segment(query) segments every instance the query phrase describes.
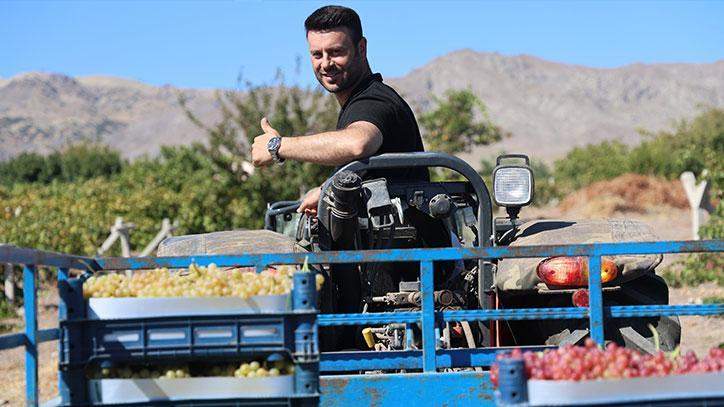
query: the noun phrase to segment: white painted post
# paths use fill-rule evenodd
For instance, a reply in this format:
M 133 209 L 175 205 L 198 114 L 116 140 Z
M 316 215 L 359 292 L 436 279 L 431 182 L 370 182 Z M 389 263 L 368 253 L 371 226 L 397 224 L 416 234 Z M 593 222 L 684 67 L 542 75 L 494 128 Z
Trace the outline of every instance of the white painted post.
M 126 258 L 130 257 L 130 245 L 128 231 L 127 229 L 124 229 L 119 232 L 119 236 L 121 244 L 121 247 L 122 257 L 126 257 Z
M 112 225 L 110 229 L 110 233 L 109 237 L 105 240 L 97 252 L 98 255 L 101 255 L 109 249 L 118 238 L 119 236 L 117 229 L 122 223 L 122 218 L 118 217 L 115 221 L 114 225 Z
M 96 253 L 100 256 L 109 249 L 114 244 L 116 240 L 120 239 L 122 257 L 130 257 L 130 249 L 129 230 L 136 228 L 134 223 L 124 223 L 122 217 L 117 217 L 110 229 L 110 235 L 103 243 Z M 132 271 L 128 270 L 125 273 L 130 276 Z
M 178 227 L 177 221 L 172 224 L 168 218 L 164 218 L 162 222 L 161 230 L 144 249 L 140 254 L 141 257 L 145 257 L 149 255 L 152 251 L 156 249 L 159 244 L 167 237 L 172 236 L 173 231 Z
M 692 240 L 700 240 L 699 232 L 700 222 L 700 208 L 704 194 L 707 185 L 707 181 L 703 181 L 696 185 L 696 179 L 693 173 L 688 171 L 681 174 L 680 178 L 688 200 L 691 210 L 691 217 L 692 221 L 691 225 L 692 229 Z
M 113 226 L 111 226 L 110 231 L 111 232 L 109 236 L 98 250 L 98 254 L 101 255 L 110 248 L 117 239 L 120 239 L 122 255 L 124 257 L 130 257 L 130 248 L 129 231 L 135 228 L 135 224 L 131 223 L 124 223 L 122 217 L 117 217 Z
M 4 291 L 5 297 L 11 304 L 15 302 L 15 288 L 13 274 L 14 269 L 12 263 L 6 263 L 4 266 Z

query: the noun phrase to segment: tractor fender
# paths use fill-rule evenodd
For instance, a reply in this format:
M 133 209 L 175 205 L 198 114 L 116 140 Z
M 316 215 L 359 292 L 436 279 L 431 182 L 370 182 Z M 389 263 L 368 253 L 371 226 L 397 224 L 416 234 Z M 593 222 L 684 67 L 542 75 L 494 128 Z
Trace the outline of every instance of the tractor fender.
M 656 236 L 648 225 L 640 221 L 621 219 L 611 219 L 609 220 L 580 220 L 576 221 L 558 220 L 537 220 L 524 223 L 519 229 L 513 242 L 509 246 L 526 246 L 549 245 L 604 243 L 657 241 Z M 500 290 L 532 290 L 543 284 L 536 272 L 537 266 L 545 258 L 527 258 L 523 259 L 504 259 L 499 262 L 494 285 Z M 619 276 L 614 282 L 632 279 L 652 270 L 663 260 L 663 255 L 628 255 L 611 257 L 619 269 Z
M 156 256 L 181 256 L 215 254 L 251 254 L 284 253 L 304 252 L 305 250 L 298 246 L 293 238 L 273 231 L 265 230 L 233 230 L 200 234 L 196 234 L 170 237 L 160 243 Z

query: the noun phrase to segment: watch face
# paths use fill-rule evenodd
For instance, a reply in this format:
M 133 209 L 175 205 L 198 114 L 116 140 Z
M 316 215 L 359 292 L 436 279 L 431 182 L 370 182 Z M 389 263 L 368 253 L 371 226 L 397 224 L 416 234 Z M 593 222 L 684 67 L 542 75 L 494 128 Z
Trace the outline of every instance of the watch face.
M 269 140 L 267 147 L 270 150 L 275 150 L 279 148 L 280 142 L 280 138 L 278 137 L 274 137 Z

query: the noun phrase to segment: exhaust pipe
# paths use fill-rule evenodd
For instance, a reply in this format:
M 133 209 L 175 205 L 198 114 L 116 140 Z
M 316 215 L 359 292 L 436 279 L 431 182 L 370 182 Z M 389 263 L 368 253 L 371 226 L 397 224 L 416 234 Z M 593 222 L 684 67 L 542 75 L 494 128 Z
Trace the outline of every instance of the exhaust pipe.
M 358 222 L 358 213 L 361 201 L 362 181 L 360 177 L 356 173 L 348 171 L 343 171 L 335 175 L 330 186 L 327 190 L 326 197 L 326 201 L 330 204 L 328 208 L 329 212 L 328 217 L 329 221 L 328 228 L 330 235 L 332 248 L 336 250 L 355 249 L 356 238 L 359 227 Z

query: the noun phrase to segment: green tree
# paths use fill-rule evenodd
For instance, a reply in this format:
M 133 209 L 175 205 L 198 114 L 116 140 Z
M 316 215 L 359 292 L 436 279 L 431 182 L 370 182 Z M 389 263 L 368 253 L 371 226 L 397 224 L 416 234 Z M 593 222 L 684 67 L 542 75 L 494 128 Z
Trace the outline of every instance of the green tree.
M 244 169 L 251 160 L 250 147 L 254 138 L 262 133 L 259 123 L 262 117 L 268 117 L 272 126 L 284 136 L 297 136 L 332 130 L 336 125 L 338 106 L 333 98 L 320 90 L 284 85 L 282 78 L 275 86 L 259 86 L 248 84 L 243 92 L 235 91 L 217 93 L 217 102 L 221 108 L 222 117 L 220 121 L 210 126 L 201 122 L 188 107 L 184 97 L 180 96 L 180 101 L 188 117 L 207 134 L 208 143 L 198 147 L 220 172 L 214 185 L 223 185 L 235 194 L 235 198 L 229 201 L 229 215 L 235 219 L 233 227 L 258 228 L 262 226 L 267 203 L 282 200 L 298 199 L 306 190 L 319 185 L 331 174 L 332 169 L 313 164 L 290 161 L 281 166 L 277 165 L 256 169 L 251 175 Z
M 507 135 L 501 128 L 490 120 L 485 104 L 470 90 L 451 90 L 446 93 L 444 99 L 435 98 L 436 108 L 419 116 L 419 122 L 422 127 L 427 150 L 445 152 L 451 154 L 470 151 L 473 146 L 486 145 L 500 140 Z
M 535 159 L 531 159 L 531 167 L 534 177 L 534 192 L 533 205 L 542 205 L 557 201 L 561 196 L 552 168 L 543 161 Z
M 572 150 L 562 159 L 556 161 L 554 165 L 554 176 L 559 186 L 567 193 L 597 181 L 614 178 L 628 172 L 629 164 L 628 160 L 629 148 L 621 142 L 615 141 L 606 141 L 599 144 L 577 147 Z
M 583 187 L 597 181 L 613 178 L 628 172 L 661 176 L 670 179 L 677 179 L 683 171 L 692 171 L 698 176 L 703 176 L 710 181 L 714 195 L 720 198 L 724 179 L 724 163 L 721 159 L 724 155 L 724 109 L 710 109 L 703 112 L 690 121 L 684 120 L 677 122 L 673 129 L 654 133 L 645 131 L 640 131 L 645 138 L 639 145 L 631 148 L 617 141 L 608 141 L 593 145 L 575 148 L 555 163 L 554 175 L 559 186 L 566 192 Z
M 32 152 L 24 152 L 7 161 L 0 163 L 0 183 L 7 185 L 11 185 L 15 183 L 25 183 L 38 182 L 43 176 L 43 174 L 46 170 L 46 160 L 42 155 Z
M 90 180 L 67 183 L 54 182 L 50 184 L 16 184 L 10 188 L 0 186 L 0 241 L 14 244 L 19 246 L 77 254 L 92 255 L 108 235 L 109 228 L 117 215 L 138 225 L 131 236 L 134 246 L 145 245 L 157 231 L 163 217 L 174 217 L 178 212 L 179 203 L 184 199 L 181 195 L 161 186 L 135 183 L 130 185 L 123 181 L 95 178 Z
M 64 181 L 83 180 L 101 176 L 108 177 L 119 173 L 126 163 L 121 157 L 119 152 L 107 146 L 98 144 L 76 144 L 70 146 L 62 151 L 51 154 L 48 158 L 49 165 L 53 165 L 59 168 L 59 178 Z
M 64 182 L 89 179 L 97 177 L 108 177 L 120 172 L 126 163 L 121 157 L 119 152 L 101 144 L 80 144 L 69 146 L 62 150 L 56 151 L 44 156 L 37 153 L 26 152 L 0 164 L 0 184 L 11 185 L 15 183 L 40 183 L 47 184 L 54 181 Z
M 706 177 L 717 192 L 721 192 L 724 179 L 724 123 L 724 109 L 710 109 L 703 112 L 690 121 L 682 120 L 677 123 L 672 131 L 661 131 L 657 133 L 643 132 L 647 139 L 631 151 L 630 159 L 632 172 L 660 175 L 675 180 L 683 171 L 691 171 L 700 177 L 706 169 Z

